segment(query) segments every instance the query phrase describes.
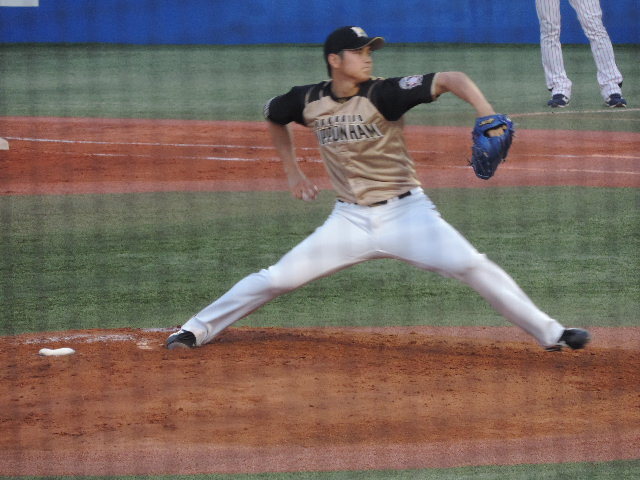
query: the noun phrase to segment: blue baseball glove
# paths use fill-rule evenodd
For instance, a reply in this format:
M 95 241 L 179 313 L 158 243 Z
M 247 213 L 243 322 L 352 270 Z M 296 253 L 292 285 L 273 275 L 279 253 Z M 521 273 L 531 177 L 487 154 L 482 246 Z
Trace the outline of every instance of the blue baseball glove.
M 511 120 L 506 115 L 500 114 L 486 116 L 477 118 L 472 133 L 472 155 L 470 163 L 477 177 L 486 180 L 492 177 L 500 164 L 505 161 L 515 132 L 514 126 Z

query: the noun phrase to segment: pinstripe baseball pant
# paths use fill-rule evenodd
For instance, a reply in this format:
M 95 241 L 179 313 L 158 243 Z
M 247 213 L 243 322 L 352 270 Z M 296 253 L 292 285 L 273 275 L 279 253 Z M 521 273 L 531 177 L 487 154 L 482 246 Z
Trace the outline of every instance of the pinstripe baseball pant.
M 616 64 L 611 41 L 602 21 L 602 12 L 599 0 L 569 0 L 570 5 L 575 10 L 584 33 L 589 40 L 591 49 L 597 70 L 597 79 L 602 96 L 605 100 L 612 94 L 621 92 L 620 84 L 623 78 Z M 536 0 L 536 9 L 540 24 L 540 37 L 542 61 L 547 87 L 554 94 L 562 94 L 570 98 L 572 84 L 565 71 L 560 40 L 561 23 L 560 8 L 560 0 Z

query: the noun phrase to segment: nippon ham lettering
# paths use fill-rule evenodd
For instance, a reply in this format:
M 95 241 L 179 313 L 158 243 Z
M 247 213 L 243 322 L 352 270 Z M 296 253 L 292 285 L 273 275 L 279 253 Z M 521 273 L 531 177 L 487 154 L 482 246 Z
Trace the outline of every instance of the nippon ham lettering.
M 316 120 L 314 128 L 320 146 L 335 143 L 352 142 L 376 138 L 383 137 L 383 134 L 375 123 L 364 123 L 363 115 L 337 115 Z

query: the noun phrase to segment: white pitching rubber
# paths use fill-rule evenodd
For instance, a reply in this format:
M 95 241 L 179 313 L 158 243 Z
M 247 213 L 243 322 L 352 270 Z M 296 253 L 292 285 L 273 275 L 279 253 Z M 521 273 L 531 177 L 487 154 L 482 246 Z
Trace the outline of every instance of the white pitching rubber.
M 59 356 L 70 355 L 75 353 L 75 350 L 71 348 L 60 348 L 54 349 L 44 348 L 39 351 L 39 355 L 46 356 Z
M 0 150 L 9 150 L 9 144 L 7 140 L 3 138 L 0 138 Z

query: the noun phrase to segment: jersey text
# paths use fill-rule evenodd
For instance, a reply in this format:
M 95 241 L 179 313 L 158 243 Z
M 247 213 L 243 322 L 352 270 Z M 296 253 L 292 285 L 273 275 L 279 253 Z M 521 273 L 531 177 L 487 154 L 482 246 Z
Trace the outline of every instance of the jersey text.
M 315 122 L 315 132 L 320 146 L 338 142 L 351 142 L 375 138 L 384 137 L 378 126 L 374 123 L 366 124 L 362 123 L 362 115 L 341 115 L 324 119 L 320 119 Z

